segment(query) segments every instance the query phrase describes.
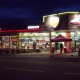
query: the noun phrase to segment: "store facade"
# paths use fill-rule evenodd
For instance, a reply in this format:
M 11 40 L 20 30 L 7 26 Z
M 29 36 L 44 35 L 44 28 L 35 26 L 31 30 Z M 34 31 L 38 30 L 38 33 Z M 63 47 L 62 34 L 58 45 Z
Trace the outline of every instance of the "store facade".
M 61 34 L 65 37 L 69 39 L 73 39 L 72 40 L 71 42 L 67 42 L 66 44 L 67 48 L 68 53 L 69 52 L 73 49 L 73 51 L 77 51 L 78 50 L 78 46 L 80 39 L 80 34 L 79 36 L 80 32 L 80 13 L 78 12 L 64 12 L 62 13 L 53 14 L 49 15 L 43 16 L 43 21 L 45 24 L 45 28 L 46 26 L 48 31 L 49 30 L 50 31 L 52 36 L 51 39 L 53 39 L 54 38 L 52 34 L 54 32 L 58 33 L 56 35 L 56 36 L 60 34 Z M 60 42 L 63 43 L 63 47 L 65 44 L 65 42 Z M 56 43 L 52 43 L 50 44 L 54 44 Z
M 30 50 L 31 51 L 35 49 L 33 44 L 35 43 L 36 49 L 40 49 L 41 51 L 45 51 L 50 52 L 50 39 L 56 38 L 55 37 L 60 34 L 61 34 L 65 36 L 66 36 L 68 35 L 64 32 L 62 32 L 58 31 L 60 32 L 53 31 L 55 32 L 51 32 L 51 38 L 50 37 L 50 32 L 41 30 L 41 29 L 35 31 L 35 29 L 33 29 L 29 30 L 31 29 L 28 30 L 24 31 L 26 30 L 20 31 L 21 30 L 15 31 L 16 30 L 11 31 L 11 29 L 9 33 L 9 31 L 7 32 L 3 31 L 2 30 L 2 35 L 0 36 L 0 40 L 1 44 L 0 42 L 0 48 L 5 49 L 10 49 L 14 48 L 15 50 L 18 49 L 23 51 L 24 53 L 26 49 L 27 50 Z M 52 43 L 52 45 L 55 45 L 55 43 Z M 3 36 L 3 32 L 5 33 Z
M 36 32 L 32 32 L 34 33 L 28 32 L 29 33 L 23 32 L 25 33 L 19 33 L 19 48 L 22 49 L 33 49 L 33 45 L 35 42 L 36 48 L 37 50 L 38 48 L 42 50 L 43 50 L 47 49 L 45 45 L 48 43 L 49 43 L 49 33 L 47 32 L 40 32 L 42 33 Z
M 11 48 L 12 46 L 16 49 L 18 45 L 18 40 L 17 33 L 5 33 L 5 30 L 4 33 L 0 33 L 0 48 L 4 48 L 3 49 L 7 48 Z
M 73 47 L 75 52 L 76 50 L 77 52 L 77 45 L 79 44 L 80 38 L 80 29 L 79 16 L 79 12 L 63 12 L 65 13 L 60 13 L 54 14 L 43 16 L 43 21 L 42 25 L 32 25 L 26 26 L 28 27 L 23 30 L 8 30 L 4 31 L 4 30 L 2 31 L 1 29 L 0 34 L 1 32 L 0 37 L 0 48 L 10 48 L 14 47 L 15 49 L 19 48 L 18 49 L 30 50 L 39 49 L 43 51 L 43 50 L 45 51 L 49 51 L 52 55 L 52 49 L 54 45 L 55 47 L 56 43 L 55 42 L 51 42 L 51 39 L 53 39 L 60 34 L 69 39 L 71 38 L 73 40 L 70 42 L 58 42 L 57 44 L 57 51 L 61 50 L 60 49 L 60 43 L 62 43 L 64 47 L 65 43 L 67 47 L 67 52 L 70 52 Z M 77 19 L 77 23 L 76 21 Z M 3 34 L 4 32 L 4 36 Z
M 33 25 L 30 27 L 30 26 L 26 28 L 28 29 L 20 30 L 1 30 L 0 33 L 1 33 L 0 36 L 0 48 L 3 49 L 12 49 L 13 47 L 14 50 L 19 49 L 19 51 L 23 52 L 21 51 L 26 52 L 28 50 L 30 50 L 30 52 L 34 51 L 34 49 L 41 50 L 42 51 L 46 50 L 44 51 L 49 51 L 49 41 L 50 43 L 49 36 L 49 32 L 45 31 L 47 32 L 42 31 L 41 28 L 37 27 L 36 27 Z

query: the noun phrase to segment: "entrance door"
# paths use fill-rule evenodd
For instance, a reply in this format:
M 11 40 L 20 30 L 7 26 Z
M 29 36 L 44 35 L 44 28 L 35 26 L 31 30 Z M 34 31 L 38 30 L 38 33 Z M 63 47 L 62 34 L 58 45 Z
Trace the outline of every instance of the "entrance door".
M 78 46 L 80 43 L 79 41 L 75 41 L 75 51 L 78 51 Z

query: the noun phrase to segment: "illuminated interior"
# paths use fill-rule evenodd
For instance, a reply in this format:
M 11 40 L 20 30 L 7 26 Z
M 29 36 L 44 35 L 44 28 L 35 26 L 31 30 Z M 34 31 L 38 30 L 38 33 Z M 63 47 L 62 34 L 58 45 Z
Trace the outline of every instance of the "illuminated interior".
M 33 42 L 36 42 L 36 48 L 45 49 L 45 44 L 48 43 L 49 43 L 49 33 L 19 33 L 19 48 L 22 49 L 22 48 L 25 49 L 33 49 Z
M 3 49 L 8 48 L 12 48 L 16 49 L 17 47 L 17 42 L 18 38 L 17 40 L 17 34 L 16 36 L 12 35 L 14 36 L 1 36 L 0 39 L 0 48 L 5 48 Z
M 10 48 L 14 47 L 16 50 L 16 48 L 23 49 L 32 49 L 34 48 L 33 44 L 35 43 L 36 45 L 36 49 L 46 50 L 49 51 L 50 49 L 50 32 L 46 31 L 48 32 L 44 32 L 44 29 L 42 32 L 41 29 L 39 27 L 35 27 L 35 28 L 34 30 L 32 26 L 31 25 L 28 29 L 22 30 L 0 30 L 0 33 L 18 33 L 17 35 L 1 36 L 0 37 L 0 48 Z M 75 41 L 79 41 L 80 37 L 80 26 L 78 25 L 74 25 L 70 23 L 70 21 L 73 22 L 75 22 L 74 18 L 75 19 L 77 19 L 78 21 L 76 22 L 79 22 L 79 19 L 80 16 L 76 14 L 79 14 L 79 12 L 64 12 L 62 13 L 54 14 L 43 16 L 43 21 L 44 23 L 48 16 L 48 21 L 47 25 L 54 27 L 52 28 L 56 28 L 56 27 L 60 22 L 59 23 L 60 19 L 61 18 L 57 17 L 58 15 L 75 13 L 75 15 L 69 16 L 69 23 L 68 21 L 69 25 L 65 26 L 65 27 L 69 26 L 69 28 L 70 29 L 66 30 L 61 29 L 63 30 L 57 30 L 51 31 L 51 39 L 53 39 L 60 34 L 67 38 L 71 38 L 72 40 L 71 44 L 69 43 L 71 42 L 67 42 L 66 44 L 69 45 L 67 47 L 69 50 L 70 46 L 73 47 L 75 47 Z M 58 46 L 57 50 L 61 49 L 60 48 L 59 45 L 60 47 L 60 41 L 59 43 L 58 41 L 57 48 Z M 54 42 L 52 42 L 52 47 L 56 45 L 56 43 Z M 65 44 L 66 43 L 65 42 L 61 42 L 64 46 Z M 76 46 L 77 46 L 79 42 L 76 42 Z M 60 25 L 63 26 L 65 25 Z M 63 20 L 65 20 L 64 18 Z
M 76 51 L 78 51 L 78 47 L 77 47 L 80 42 L 79 41 L 80 40 L 80 31 L 78 30 L 77 31 L 74 31 L 69 34 L 70 34 L 73 41 L 71 42 L 72 47 L 74 47 L 76 49 Z M 76 41 L 77 41 L 77 42 Z M 75 43 L 76 42 L 76 43 Z

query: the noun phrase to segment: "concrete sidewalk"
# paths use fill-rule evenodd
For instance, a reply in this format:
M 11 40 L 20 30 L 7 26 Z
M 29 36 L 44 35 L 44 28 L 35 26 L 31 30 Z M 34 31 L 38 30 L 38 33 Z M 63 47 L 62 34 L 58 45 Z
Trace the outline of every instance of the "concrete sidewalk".
M 37 52 L 27 53 L 23 53 L 15 54 L 15 56 L 23 56 L 30 57 L 28 56 L 33 57 L 50 57 L 51 56 L 50 52 L 46 52 L 42 51 L 43 52 L 35 53 Z M 78 52 L 74 52 L 72 53 L 62 53 L 64 54 L 56 53 L 52 53 L 52 57 L 75 57 L 75 58 L 79 57 L 78 54 Z
M 78 58 L 79 56 L 78 57 L 78 52 L 74 52 L 70 53 L 65 53 L 61 54 L 57 53 L 52 54 L 52 56 L 59 57 L 73 57 Z
M 80 57 L 78 56 L 78 52 L 68 53 L 61 54 L 57 53 L 52 53 L 52 57 L 49 52 L 42 52 L 40 53 L 24 53 L 16 54 L 15 57 L 18 58 L 22 58 L 20 57 L 25 58 L 26 58 L 30 60 L 39 60 L 43 61 L 41 60 L 50 61 L 64 61 L 62 62 L 67 61 L 76 62 L 80 62 Z
M 68 53 L 58 54 L 60 53 L 52 53 L 52 57 L 50 54 L 50 52 L 46 52 L 42 51 L 43 52 L 35 53 L 37 52 L 27 53 L 21 53 L 13 55 L 9 55 L 5 56 L 7 55 L 3 56 L 5 55 L 0 55 L 0 58 L 3 59 L 11 59 L 15 60 L 13 59 L 18 60 L 25 60 L 30 61 L 28 60 L 33 61 L 61 61 L 65 62 L 66 61 L 70 62 L 71 61 L 76 62 L 80 62 L 80 57 L 78 56 L 78 52 Z

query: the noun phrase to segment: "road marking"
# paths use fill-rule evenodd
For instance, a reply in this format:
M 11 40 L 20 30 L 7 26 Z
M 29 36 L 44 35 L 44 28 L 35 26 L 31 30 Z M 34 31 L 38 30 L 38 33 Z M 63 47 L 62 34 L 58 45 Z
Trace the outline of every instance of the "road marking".
M 66 73 L 64 74 L 73 75 L 79 75 L 80 77 L 80 73 Z
M 36 70 L 24 69 L 20 69 L 14 68 L 4 67 L 4 69 L 12 70 L 16 70 L 25 71 L 37 72 L 44 72 L 41 70 Z

